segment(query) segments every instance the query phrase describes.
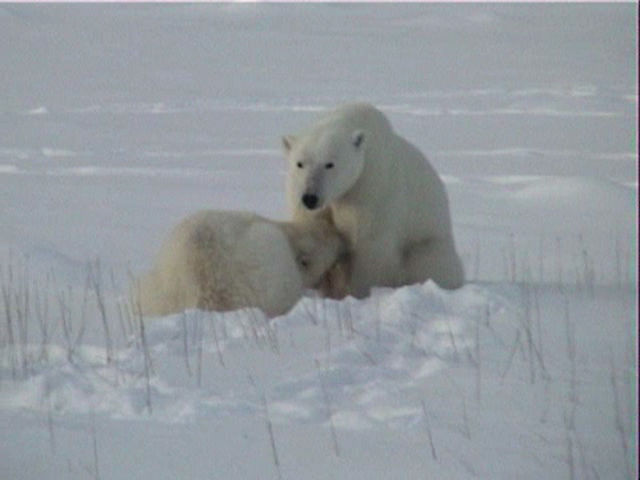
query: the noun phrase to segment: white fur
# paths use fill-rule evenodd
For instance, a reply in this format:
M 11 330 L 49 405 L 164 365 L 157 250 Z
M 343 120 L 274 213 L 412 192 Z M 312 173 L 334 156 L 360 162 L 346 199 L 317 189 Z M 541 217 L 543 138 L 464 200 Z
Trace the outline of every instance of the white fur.
M 418 149 L 394 133 L 388 119 L 378 110 L 369 104 L 356 103 L 343 106 L 323 117 L 315 125 L 298 135 L 283 137 L 283 143 L 289 163 L 287 182 L 287 199 L 295 222 L 329 208 L 334 223 L 350 245 L 350 293 L 358 297 L 366 296 L 372 286 L 397 286 L 432 279 L 444 288 L 459 288 L 464 282 L 463 267 L 455 249 L 451 226 L 447 194 L 439 176 Z M 312 211 L 302 203 L 303 195 L 315 195 L 319 202 Z
M 140 279 L 137 291 L 140 310 L 146 315 L 164 315 L 194 308 L 225 311 L 246 307 L 259 307 L 269 316 L 282 315 L 297 302 L 306 288 L 312 287 L 319 282 L 344 249 L 344 244 L 334 228 L 324 221 L 294 224 L 272 221 L 251 213 L 220 211 L 202 211 L 183 220 L 172 232 L 160 251 L 152 271 Z

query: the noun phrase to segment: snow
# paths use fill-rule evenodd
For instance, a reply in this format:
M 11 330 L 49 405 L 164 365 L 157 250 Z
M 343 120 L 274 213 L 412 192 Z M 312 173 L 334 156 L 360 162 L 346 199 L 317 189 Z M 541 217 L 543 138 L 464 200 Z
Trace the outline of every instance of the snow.
M 204 4 L 184 5 L 41 5 L 0 6 L 0 69 L 3 87 L 0 114 L 0 478 L 380 479 L 385 478 L 636 478 L 637 461 L 637 64 L 637 10 L 633 4 L 475 5 Z M 196 311 L 142 321 L 129 312 L 129 278 L 147 269 L 168 230 L 184 216 L 202 208 L 250 210 L 272 218 L 286 218 L 280 137 L 310 123 L 321 112 L 350 100 L 368 100 L 383 109 L 397 130 L 427 154 L 448 188 L 456 239 L 470 282 L 460 290 L 446 293 L 430 282 L 396 289 L 377 288 L 368 299 L 327 300 L 310 293 L 286 315 L 269 321 L 257 309 L 219 314 Z

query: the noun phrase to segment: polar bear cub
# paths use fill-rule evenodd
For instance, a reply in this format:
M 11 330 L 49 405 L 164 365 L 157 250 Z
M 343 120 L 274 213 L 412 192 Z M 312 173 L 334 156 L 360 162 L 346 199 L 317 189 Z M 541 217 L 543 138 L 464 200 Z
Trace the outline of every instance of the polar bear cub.
M 456 251 L 451 224 L 448 200 L 444 185 L 436 172 L 418 149 L 395 133 L 385 115 L 370 104 L 352 103 L 340 107 L 321 118 L 314 125 L 298 134 L 283 137 L 283 145 L 289 164 L 287 179 L 287 198 L 294 222 L 328 210 L 334 224 L 347 240 L 350 251 L 350 275 L 349 292 L 357 297 L 365 297 L 372 286 L 398 286 L 432 279 L 443 288 L 459 288 L 465 282 L 462 263 Z
M 165 315 L 191 308 L 224 311 L 248 307 L 258 307 L 271 317 L 286 313 L 301 297 L 305 289 L 313 287 L 322 282 L 325 274 L 345 250 L 344 242 L 333 226 L 323 219 L 293 223 L 272 221 L 252 213 L 206 210 L 186 218 L 173 230 L 161 248 L 152 271 L 140 279 L 136 288 L 138 309 L 145 315 Z

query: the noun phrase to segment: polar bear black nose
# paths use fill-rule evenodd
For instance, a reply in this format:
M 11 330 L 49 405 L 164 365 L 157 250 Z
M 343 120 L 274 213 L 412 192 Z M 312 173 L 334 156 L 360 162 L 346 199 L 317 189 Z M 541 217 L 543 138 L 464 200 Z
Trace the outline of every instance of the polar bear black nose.
M 312 194 L 304 194 L 302 197 L 302 203 L 310 210 L 312 210 L 317 207 L 318 203 L 318 198 L 316 195 Z

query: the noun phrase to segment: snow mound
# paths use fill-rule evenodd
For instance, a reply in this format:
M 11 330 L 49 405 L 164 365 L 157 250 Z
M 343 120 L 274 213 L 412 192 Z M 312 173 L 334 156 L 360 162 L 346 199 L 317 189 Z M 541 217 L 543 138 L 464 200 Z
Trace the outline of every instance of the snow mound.
M 83 345 L 79 348 L 50 345 L 28 345 L 23 356 L 30 364 L 21 371 L 22 380 L 10 383 L 1 398 L 2 408 L 17 408 L 66 415 L 100 412 L 115 418 L 151 417 L 162 422 L 192 422 L 204 414 L 254 413 L 260 409 L 256 381 L 268 392 L 275 420 L 283 422 L 323 422 L 326 417 L 325 394 L 341 412 L 338 421 L 343 428 L 360 428 L 377 422 L 398 427 L 417 422 L 421 413 L 405 406 L 392 407 L 397 389 L 418 388 L 429 377 L 453 362 L 467 361 L 464 353 L 474 348 L 472 325 L 489 310 L 496 312 L 511 308 L 505 300 L 477 286 L 468 286 L 456 293 L 447 293 L 429 283 L 396 289 L 378 289 L 371 298 L 363 300 L 349 298 L 341 302 L 307 296 L 288 314 L 269 322 L 259 310 L 244 310 L 225 313 L 190 311 L 183 314 L 145 320 L 144 341 L 130 337 L 129 344 L 111 353 L 103 347 Z M 251 381 L 233 381 L 244 386 L 244 391 L 223 388 L 230 369 L 243 370 Z M 9 361 L 3 364 L 3 378 L 10 376 Z M 11 353 L 4 349 L 2 358 L 8 359 Z M 297 365 L 291 365 L 289 358 L 295 358 Z

